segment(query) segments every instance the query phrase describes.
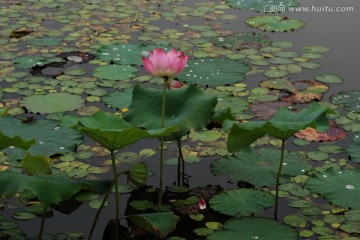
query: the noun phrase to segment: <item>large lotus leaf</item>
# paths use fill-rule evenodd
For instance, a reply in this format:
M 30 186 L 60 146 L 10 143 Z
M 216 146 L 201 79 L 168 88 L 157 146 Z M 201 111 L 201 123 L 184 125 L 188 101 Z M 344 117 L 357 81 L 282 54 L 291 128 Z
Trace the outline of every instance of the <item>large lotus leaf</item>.
M 339 105 L 344 107 L 349 111 L 353 112 L 360 113 L 360 91 L 356 90 L 352 90 L 354 91 L 340 92 L 338 93 L 332 96 L 331 95 L 330 101 L 334 104 Z
M 246 20 L 246 22 L 249 26 L 260 30 L 274 32 L 282 32 L 293 31 L 301 28 L 304 26 L 304 22 L 301 21 L 296 19 L 290 19 L 286 17 L 280 16 L 270 16 L 266 15 L 264 16 L 255 16 L 250 18 Z
M 129 220 L 135 224 L 148 232 L 153 234 L 158 237 L 162 238 L 165 237 L 174 230 L 175 230 L 177 222 L 181 219 L 172 212 L 162 212 L 160 213 L 153 213 L 143 214 L 128 216 Z
M 349 144 L 346 149 L 346 153 L 349 159 L 354 162 L 359 162 L 360 164 L 360 140 L 359 142 L 360 135 L 358 132 L 354 137 L 354 142 Z
M 234 155 L 221 158 L 211 163 L 211 170 L 215 175 L 230 174 L 233 182 L 245 181 L 253 184 L 258 188 L 265 186 L 274 186 L 280 160 L 280 151 L 272 148 L 262 148 L 255 150 L 239 151 Z M 313 168 L 304 158 L 303 156 L 296 152 L 285 152 L 284 161 L 282 171 L 282 179 L 288 179 L 293 176 L 299 175 Z
M 190 85 L 190 86 L 175 90 L 171 90 L 166 93 L 165 126 L 166 127 L 175 126 L 181 130 L 168 138 L 175 139 L 179 139 L 192 129 L 198 130 L 204 128 L 210 121 L 215 111 L 215 108 L 217 101 L 216 97 L 208 97 L 205 92 L 198 87 Z M 140 85 L 136 85 L 133 91 L 133 98 L 128 113 L 123 117 L 134 125 L 148 129 L 156 129 L 161 127 L 162 103 L 162 90 L 141 87 Z
M 139 187 L 144 185 L 148 176 L 148 170 L 147 166 L 145 162 L 141 162 L 139 163 L 134 165 L 129 168 L 128 172 L 128 176 L 131 181 L 137 186 Z
M 51 171 L 52 159 L 48 157 L 40 156 L 32 156 L 27 152 L 21 162 L 23 167 L 27 174 L 32 175 L 51 174 Z
M 322 195 L 330 202 L 341 207 L 345 208 L 360 209 L 360 169 L 348 170 L 341 170 L 341 171 L 331 168 L 325 172 L 316 174 L 312 177 L 306 181 L 305 186 L 313 192 L 318 193 Z
M 184 70 L 179 76 L 180 80 L 187 83 L 196 84 L 204 86 L 215 86 L 229 84 L 238 82 L 243 81 L 245 77 L 245 73 L 249 71 L 249 67 L 246 63 L 227 59 L 217 58 L 205 58 L 201 59 L 199 58 L 197 59 L 191 59 L 187 62 L 187 66 Z
M 30 154 L 34 156 L 50 156 L 55 154 L 64 153 L 75 150 L 76 146 L 82 142 L 83 135 L 77 131 L 61 126 L 57 122 L 46 120 L 39 120 L 34 122 L 28 123 L 23 123 L 19 120 L 11 117 L 2 117 L 0 120 L 0 130 L 6 135 L 10 137 L 18 136 L 26 140 L 31 139 L 35 139 L 37 143 L 32 146 L 29 149 Z
M 81 107 L 84 103 L 84 99 L 80 96 L 68 93 L 64 93 L 50 93 L 43 95 L 34 95 L 26 97 L 22 100 L 21 99 L 21 104 L 27 108 L 30 112 L 46 114 L 62 112 L 75 110 Z
M 138 69 L 132 66 L 128 65 L 103 65 L 105 66 L 100 66 L 95 68 L 93 72 L 93 76 L 102 79 L 108 80 L 112 80 L 116 81 L 117 80 L 121 81 L 122 80 L 126 80 L 136 76 Z
M 270 0 L 272 1 L 266 0 L 226 0 L 226 3 L 230 5 L 231 7 L 246 10 L 248 10 L 260 12 L 281 12 L 288 11 L 289 6 L 290 7 L 296 7 L 300 5 L 298 1 L 296 0 Z
M 224 223 L 224 225 L 222 229 L 216 231 L 208 236 L 206 240 L 247 240 L 254 239 L 277 240 L 298 240 L 298 235 L 297 231 L 293 228 L 281 222 L 270 219 L 260 218 L 233 218 Z
M 247 32 L 243 33 L 236 33 L 232 35 L 227 36 L 215 37 L 211 41 L 217 46 L 222 47 L 228 49 L 236 49 L 238 50 L 243 49 L 256 48 L 260 48 L 268 45 L 271 44 L 271 39 L 265 35 L 259 34 L 252 32 Z
M 9 137 L 0 132 L 0 150 L 7 148 L 11 146 L 25 150 L 29 149 L 31 146 L 35 144 L 35 140 L 25 140 L 20 137 L 17 136 L 13 137 Z
M 132 97 L 132 89 L 124 89 L 122 90 L 117 92 L 113 92 L 106 95 L 102 97 L 102 99 L 104 102 L 106 104 L 112 107 L 119 109 L 128 108 L 131 103 Z
M 97 56 L 98 59 L 105 61 L 108 63 L 114 64 L 131 65 L 142 65 L 142 56 L 147 56 L 154 48 L 159 46 L 150 45 L 134 44 L 116 44 L 114 45 L 105 45 L 101 47 L 98 51 Z M 163 50 L 166 51 L 170 50 L 165 47 Z
M 227 145 L 229 151 L 232 152 L 247 148 L 252 143 L 259 138 L 267 134 L 281 140 L 285 140 L 292 136 L 297 132 L 308 127 L 313 127 L 320 131 L 326 131 L 328 128 L 328 121 L 325 116 L 330 110 L 324 108 L 318 103 L 312 103 L 306 108 L 298 112 L 293 112 L 287 108 L 280 108 L 269 121 L 255 121 L 239 123 L 234 123 L 229 133 Z
M 175 127 L 160 129 L 153 129 L 152 131 L 139 128 L 140 127 L 134 127 L 123 119 L 110 113 L 99 111 L 89 117 L 85 117 L 80 119 L 80 123 L 84 126 L 80 129 L 90 137 L 98 143 L 107 149 L 111 151 L 115 151 L 123 148 L 141 139 L 149 137 L 155 137 L 172 134 L 178 129 Z
M 216 195 L 209 200 L 210 205 L 212 209 L 226 215 L 233 216 L 249 216 L 262 211 L 274 205 L 274 196 L 267 192 L 251 189 L 238 189 L 226 191 L 218 195 Z
M 13 197 L 18 191 L 29 190 L 38 197 L 40 202 L 46 204 L 51 204 L 63 201 L 68 200 L 82 189 L 85 189 L 93 191 L 97 193 L 102 193 L 111 185 L 110 181 L 81 180 L 75 180 L 63 175 L 39 175 L 31 176 L 11 171 L 0 172 L 0 195 L 7 197 Z

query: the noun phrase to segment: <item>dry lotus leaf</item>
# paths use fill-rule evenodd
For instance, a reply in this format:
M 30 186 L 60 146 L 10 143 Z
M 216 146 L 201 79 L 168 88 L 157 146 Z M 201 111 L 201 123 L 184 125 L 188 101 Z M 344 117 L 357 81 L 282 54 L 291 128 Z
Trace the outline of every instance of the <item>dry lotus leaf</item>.
M 256 117 L 260 119 L 268 120 L 273 116 L 271 115 L 275 114 L 280 107 L 289 107 L 290 105 L 290 103 L 282 102 L 263 102 L 265 103 L 261 103 L 251 104 L 250 109 L 255 115 Z
M 296 137 L 305 139 L 309 141 L 315 141 L 319 142 L 328 141 L 333 141 L 345 138 L 346 137 L 346 133 L 343 129 L 336 125 L 335 121 L 331 120 L 330 119 L 329 125 L 330 123 L 330 129 L 326 132 L 319 132 L 314 129 L 309 127 L 303 130 L 302 130 L 295 134 Z
M 323 98 L 323 93 L 327 91 L 329 87 L 326 85 L 317 81 L 313 80 L 298 80 L 300 81 L 293 82 L 293 84 L 296 89 L 297 90 L 289 94 L 289 96 L 281 98 L 281 101 L 287 102 L 292 104 L 303 103 L 308 103 L 314 101 L 319 101 Z

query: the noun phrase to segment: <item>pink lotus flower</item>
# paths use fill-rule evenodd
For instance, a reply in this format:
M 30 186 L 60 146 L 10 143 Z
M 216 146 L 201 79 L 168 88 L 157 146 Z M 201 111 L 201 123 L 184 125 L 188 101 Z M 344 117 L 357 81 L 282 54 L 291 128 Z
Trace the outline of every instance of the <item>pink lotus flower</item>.
M 160 48 L 155 48 L 150 54 L 149 58 L 142 57 L 143 62 L 146 72 L 153 76 L 164 78 L 172 78 L 178 74 L 182 72 L 186 65 L 189 56 L 186 56 L 180 51 L 177 52 L 175 48 L 171 49 L 167 54 Z
M 207 209 L 206 208 L 206 203 L 204 199 L 202 198 L 201 198 L 198 203 L 198 205 L 200 209 L 201 210 Z

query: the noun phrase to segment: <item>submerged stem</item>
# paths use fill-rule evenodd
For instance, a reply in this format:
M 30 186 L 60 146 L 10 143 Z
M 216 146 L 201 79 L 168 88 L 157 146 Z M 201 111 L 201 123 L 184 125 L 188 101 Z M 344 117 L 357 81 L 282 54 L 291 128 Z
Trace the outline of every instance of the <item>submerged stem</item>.
M 111 156 L 113 171 L 113 178 L 114 184 L 113 182 L 115 189 L 115 194 L 116 210 L 115 225 L 116 223 L 115 230 L 115 240 L 119 240 L 118 235 L 119 217 L 119 211 L 120 213 L 119 206 L 119 193 L 117 177 L 118 177 L 116 164 L 115 160 L 115 156 L 113 151 L 111 151 Z
M 276 183 L 276 190 L 275 203 L 274 216 L 274 220 L 277 220 L 278 205 L 279 191 L 280 178 L 283 165 L 285 149 L 285 140 L 282 140 L 281 151 L 280 163 L 279 166 L 277 174 Z
M 162 135 L 160 138 L 160 176 L 159 189 L 158 208 L 158 212 L 160 209 L 162 201 L 163 189 L 163 176 L 164 154 L 164 139 Z M 165 126 L 165 118 L 166 96 L 166 92 L 168 77 L 164 77 L 163 91 L 162 102 L 162 108 L 161 123 L 161 127 L 164 128 Z
M 47 206 L 49 205 L 45 204 L 44 203 L 42 215 L 40 228 L 39 235 L 39 240 L 42 240 L 43 232 L 44 232 L 45 222 L 45 218 L 47 210 Z

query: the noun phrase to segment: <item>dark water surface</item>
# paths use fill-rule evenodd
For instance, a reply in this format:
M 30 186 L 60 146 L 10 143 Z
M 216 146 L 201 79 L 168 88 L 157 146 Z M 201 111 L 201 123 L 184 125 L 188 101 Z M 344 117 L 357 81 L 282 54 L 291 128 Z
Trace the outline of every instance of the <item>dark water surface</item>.
M 298 74 L 294 77 L 298 80 L 305 79 L 311 79 L 315 76 L 321 74 L 332 74 L 341 76 L 345 81 L 341 84 L 332 84 L 329 91 L 325 94 L 324 99 L 327 101 L 332 94 L 342 91 L 360 89 L 360 0 L 300 0 L 302 6 L 314 6 L 318 7 L 325 6 L 355 7 L 352 12 L 305 12 L 291 13 L 289 12 L 280 14 L 293 18 L 299 19 L 305 22 L 305 27 L 299 30 L 293 32 L 283 33 L 263 33 L 275 40 L 286 40 L 293 41 L 295 50 L 307 45 L 322 45 L 330 48 L 332 50 L 322 55 L 325 56 L 317 62 L 322 63 L 322 68 L 315 70 L 303 70 L 302 74 Z M 46 219 L 46 223 L 45 232 L 50 233 L 73 232 L 83 232 L 86 237 L 96 211 L 84 205 L 70 216 L 65 215 L 56 212 L 54 217 Z M 190 181 L 191 186 L 205 186 L 209 184 L 221 184 L 226 186 L 227 177 L 213 177 L 208 169 L 210 159 L 205 159 L 203 162 L 187 168 L 187 173 L 193 177 Z M 239 19 L 228 21 L 221 20 L 223 29 L 239 32 L 255 31 L 244 23 L 247 18 L 259 14 L 253 12 L 231 9 L 225 10 L 231 14 L 241 14 Z M 111 196 L 109 206 L 104 209 L 99 221 L 94 239 L 101 239 L 102 232 L 106 225 L 109 219 L 114 217 L 115 206 Z M 40 223 L 40 219 L 36 219 L 31 221 L 25 221 L 21 222 L 21 229 L 27 234 L 36 234 Z M 176 180 L 175 175 L 176 168 L 167 166 L 165 186 L 169 186 Z M 259 80 L 265 80 L 260 76 L 251 76 L 244 81 L 250 87 L 257 87 Z M 140 147 L 155 147 L 159 143 L 155 141 L 142 141 Z M 148 180 L 148 184 L 157 186 L 158 182 L 157 177 L 153 177 Z M 152 171 L 156 172 L 159 164 L 156 163 L 149 166 Z M 159 26 L 169 28 L 168 22 L 157 22 Z M 121 202 L 123 211 L 126 200 L 126 196 L 122 196 Z M 2 0 L 0 6 L 5 6 L 9 1 Z M 184 4 L 191 6 L 192 1 L 184 1 Z M 177 154 L 174 148 L 173 155 Z M 147 161 L 150 163 L 155 161 Z

